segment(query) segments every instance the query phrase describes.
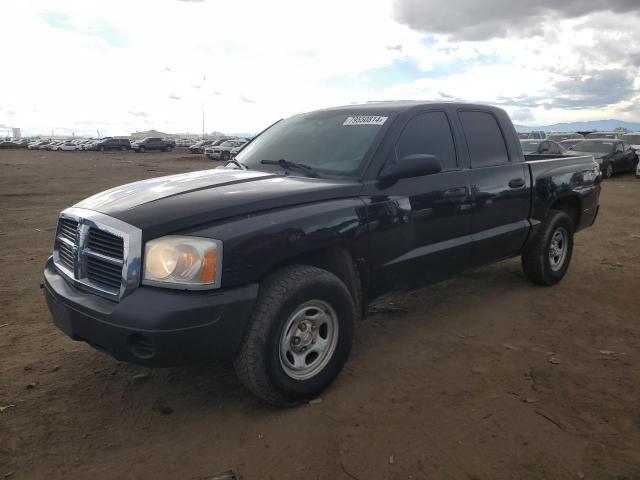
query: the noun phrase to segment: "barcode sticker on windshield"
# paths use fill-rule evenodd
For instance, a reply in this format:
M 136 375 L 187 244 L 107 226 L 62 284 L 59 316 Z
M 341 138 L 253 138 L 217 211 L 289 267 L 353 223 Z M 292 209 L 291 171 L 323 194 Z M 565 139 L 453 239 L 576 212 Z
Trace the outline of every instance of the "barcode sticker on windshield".
M 343 122 L 343 126 L 364 125 L 383 125 L 388 118 L 384 116 L 350 116 Z

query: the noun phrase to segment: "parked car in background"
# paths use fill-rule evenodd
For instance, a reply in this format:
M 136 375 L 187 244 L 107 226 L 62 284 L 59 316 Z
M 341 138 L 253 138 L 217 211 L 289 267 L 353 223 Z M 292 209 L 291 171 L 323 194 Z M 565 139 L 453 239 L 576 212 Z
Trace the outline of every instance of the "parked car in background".
M 216 146 L 212 146 L 205 149 L 205 152 L 208 159 L 213 160 L 219 159 L 220 160 L 228 160 L 233 157 L 231 157 L 231 151 L 236 148 L 243 147 L 249 141 L 245 139 L 236 139 L 234 140 L 227 140 L 223 142 Z
M 558 142 L 562 147 L 568 150 L 575 145 L 580 142 L 584 140 L 583 136 L 582 138 L 571 139 L 563 140 Z
M 520 142 L 522 149 L 525 154 L 538 154 L 561 155 L 567 155 L 569 152 L 557 142 L 549 140 L 520 140 Z
M 129 139 L 115 138 L 106 138 L 100 140 L 92 145 L 92 150 L 103 151 L 116 150 L 125 151 L 131 149 L 131 144 Z
M 204 149 L 209 146 L 215 141 L 213 140 L 201 140 L 188 147 L 190 153 L 195 154 L 200 154 L 204 153 Z
M 547 139 L 552 141 L 559 142 L 566 140 L 580 140 L 584 139 L 584 136 L 578 133 L 555 133 L 547 136 Z
M 82 145 L 82 150 L 94 150 L 93 146 L 94 147 L 100 140 L 101 139 L 87 139 Z
M 636 154 L 640 154 L 640 132 L 635 132 L 633 133 L 629 133 L 622 135 L 621 139 L 625 142 L 631 145 L 631 146 L 636 152 Z
M 246 142 L 241 145 L 235 147 L 231 149 L 230 154 L 230 158 L 232 159 L 246 146 L 249 141 L 248 139 Z
M 57 150 L 66 151 L 76 151 L 80 150 L 80 147 L 77 142 L 69 140 L 65 142 L 64 142 L 58 146 Z
M 131 148 L 137 153 L 143 153 L 147 151 L 168 151 L 172 150 L 175 146 L 175 142 L 170 140 L 164 140 L 160 138 L 156 137 L 148 137 L 138 142 L 131 143 Z
M 529 133 L 518 133 L 518 138 L 521 139 L 529 139 Z
M 29 142 L 29 144 L 27 145 L 27 149 L 31 150 L 36 149 L 38 144 L 39 144 L 40 140 L 36 140 Z
M 51 142 L 51 140 L 49 139 L 42 139 L 36 141 L 29 144 L 27 148 L 31 150 L 34 150 L 41 149 L 40 147 L 47 144 Z
M 231 139 L 228 137 L 217 138 L 219 139 L 207 140 L 202 140 L 191 146 L 189 148 L 190 153 L 199 154 L 207 153 L 205 152 L 208 147 L 212 147 L 220 145 L 226 141 Z
M 22 147 L 22 146 L 19 142 L 11 140 L 2 140 L 4 141 L 0 141 L 0 149 L 17 149 Z
M 59 145 L 65 141 L 59 140 L 55 140 L 43 146 L 39 147 L 39 148 L 44 150 L 51 151 L 58 150 Z
M 609 178 L 616 173 L 627 172 L 635 172 L 638 159 L 634 151 L 629 144 L 621 140 L 597 139 L 586 139 L 572 147 L 570 150 L 578 153 L 592 155 L 600 167 L 604 178 Z
M 585 135 L 586 140 L 587 139 L 617 139 L 619 138 L 619 134 L 615 132 L 592 132 Z

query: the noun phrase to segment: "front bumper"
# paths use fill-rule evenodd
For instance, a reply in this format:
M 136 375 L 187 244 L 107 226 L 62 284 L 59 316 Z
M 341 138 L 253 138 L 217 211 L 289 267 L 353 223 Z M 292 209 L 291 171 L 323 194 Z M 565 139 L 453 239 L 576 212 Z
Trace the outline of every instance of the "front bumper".
M 80 290 L 70 285 L 56 270 L 50 257 L 44 271 L 44 286 L 45 296 L 56 326 L 74 340 L 83 341 L 121 361 L 153 366 L 173 366 L 215 359 L 231 359 L 241 342 L 258 291 L 258 284 L 253 284 L 233 289 L 202 292 L 174 290 L 142 286 L 117 303 Z

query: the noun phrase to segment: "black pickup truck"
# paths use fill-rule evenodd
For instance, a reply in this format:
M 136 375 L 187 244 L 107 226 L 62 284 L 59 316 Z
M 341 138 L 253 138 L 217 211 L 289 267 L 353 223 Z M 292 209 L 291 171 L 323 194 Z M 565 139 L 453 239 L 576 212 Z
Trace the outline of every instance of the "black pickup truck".
M 393 290 L 421 287 L 474 267 L 520 255 L 525 275 L 536 284 L 550 286 L 563 279 L 571 261 L 574 233 L 593 224 L 598 213 L 601 173 L 592 156 L 525 159 L 516 133 L 507 114 L 501 109 L 479 105 L 414 102 L 382 102 L 320 110 L 279 121 L 258 136 L 222 168 L 145 180 L 97 194 L 60 213 L 53 254 L 44 270 L 45 294 L 56 325 L 73 339 L 82 340 L 120 360 L 162 367 L 217 358 L 232 360 L 239 378 L 254 393 L 271 404 L 291 406 L 317 396 L 338 375 L 350 352 L 354 323 L 364 315 L 371 300 Z

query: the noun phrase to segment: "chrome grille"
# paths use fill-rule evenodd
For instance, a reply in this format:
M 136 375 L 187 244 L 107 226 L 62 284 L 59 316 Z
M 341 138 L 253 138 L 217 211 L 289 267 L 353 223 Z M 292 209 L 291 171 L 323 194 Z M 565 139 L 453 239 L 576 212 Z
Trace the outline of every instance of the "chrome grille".
M 124 242 L 123 238 L 105 231 L 90 226 L 88 233 L 86 244 L 87 248 L 87 278 L 92 282 L 101 286 L 119 291 L 122 281 L 123 276 Z
M 77 232 L 78 222 L 74 220 L 65 218 L 60 218 L 58 231 L 58 235 L 69 240 L 74 243 L 78 242 L 77 241 L 77 237 L 78 231 Z
M 75 208 L 71 208 L 62 212 L 58 225 L 53 255 L 55 264 L 59 272 L 76 286 L 114 300 L 118 300 L 132 289 L 138 286 L 140 277 L 141 236 L 140 230 L 116 219 L 93 211 Z
M 90 228 L 87 243 L 87 247 L 93 251 L 101 254 L 121 260 L 123 259 L 124 242 L 123 238 L 94 228 Z
M 60 258 L 61 263 L 63 263 L 65 267 L 72 271 L 74 270 L 74 258 L 73 247 L 66 243 L 62 241 L 58 243 L 58 251 Z
M 119 290 L 122 280 L 122 265 L 113 265 L 108 262 L 95 257 L 89 256 L 87 259 L 87 278 L 91 281 L 99 285 L 116 290 Z

